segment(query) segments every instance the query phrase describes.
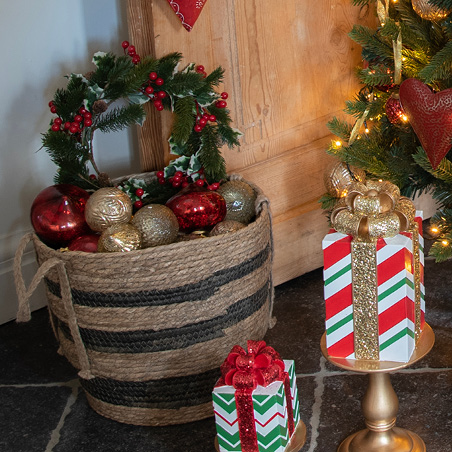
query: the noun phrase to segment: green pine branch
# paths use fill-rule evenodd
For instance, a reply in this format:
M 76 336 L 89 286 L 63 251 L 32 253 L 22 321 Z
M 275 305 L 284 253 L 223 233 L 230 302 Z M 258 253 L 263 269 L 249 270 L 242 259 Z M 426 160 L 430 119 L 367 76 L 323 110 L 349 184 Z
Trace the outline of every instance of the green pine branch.
M 105 133 L 110 132 L 116 132 L 132 125 L 141 123 L 145 117 L 145 112 L 142 106 L 138 104 L 132 104 L 122 107 L 117 107 L 101 115 L 95 125 L 95 128 Z
M 199 159 L 204 169 L 204 173 L 208 181 L 219 181 L 227 177 L 225 161 L 220 151 L 221 143 L 218 138 L 220 137 L 215 132 L 214 126 L 206 125 L 200 134 L 201 136 L 201 145 L 198 152 Z
M 196 103 L 194 98 L 190 96 L 186 97 L 183 97 L 177 100 L 174 109 L 174 118 L 172 130 L 172 134 L 174 142 L 180 144 L 188 140 L 189 136 L 193 132 L 193 128 L 195 124 L 196 107 Z

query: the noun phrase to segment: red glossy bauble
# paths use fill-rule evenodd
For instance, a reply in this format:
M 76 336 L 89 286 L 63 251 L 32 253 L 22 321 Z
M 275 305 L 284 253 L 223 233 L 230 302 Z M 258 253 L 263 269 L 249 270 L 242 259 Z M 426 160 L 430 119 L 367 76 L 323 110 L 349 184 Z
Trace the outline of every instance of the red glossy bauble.
M 60 184 L 48 187 L 40 192 L 33 201 L 31 209 L 31 219 L 32 225 L 36 233 L 44 243 L 55 248 L 67 246 L 72 240 L 90 231 L 85 219 L 84 211 L 86 202 L 90 195 L 84 190 L 76 186 L 68 184 Z
M 170 199 L 166 204 L 174 213 L 178 219 L 180 230 L 187 231 L 209 229 L 225 218 L 226 214 L 226 203 L 223 197 L 216 192 L 206 190 L 192 185 L 187 187 Z
M 97 252 L 98 248 L 98 242 L 101 235 L 93 233 L 89 233 L 78 237 L 70 242 L 67 248 L 71 251 L 95 252 Z

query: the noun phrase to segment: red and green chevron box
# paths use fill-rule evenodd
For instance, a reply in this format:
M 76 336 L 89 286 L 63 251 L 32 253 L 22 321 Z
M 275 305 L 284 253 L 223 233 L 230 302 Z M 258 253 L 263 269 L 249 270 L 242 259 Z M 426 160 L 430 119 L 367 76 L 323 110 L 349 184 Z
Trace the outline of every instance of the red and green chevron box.
M 416 220 L 420 227 L 419 232 L 420 287 L 415 288 L 413 233 L 403 232 L 392 238 L 378 239 L 376 246 L 377 282 L 378 342 L 379 361 L 408 362 L 415 348 L 415 322 L 416 314 L 420 315 L 420 325 L 421 331 L 425 321 L 425 291 L 423 281 L 424 271 L 423 240 L 421 232 L 422 220 L 422 212 L 417 212 Z M 337 232 L 333 228 L 325 237 L 322 243 L 324 259 L 324 285 L 326 337 L 327 353 L 333 357 L 355 359 L 355 334 L 353 310 L 353 291 L 351 245 L 353 237 Z M 417 295 L 420 305 L 416 307 L 416 290 L 420 292 Z M 420 312 L 416 313 L 417 308 Z
M 253 408 L 253 414 L 259 452 L 284 452 L 290 440 L 288 422 L 288 412 L 283 381 L 276 381 L 265 387 L 259 386 L 252 392 Z M 235 397 L 235 388 L 228 385 L 215 387 L 212 394 L 216 425 L 218 443 L 220 452 L 247 452 L 242 446 L 240 438 L 239 419 Z M 289 375 L 291 391 L 290 397 L 292 402 L 294 422 L 295 428 L 300 420 L 300 414 L 294 362 L 290 360 L 284 360 L 285 368 Z

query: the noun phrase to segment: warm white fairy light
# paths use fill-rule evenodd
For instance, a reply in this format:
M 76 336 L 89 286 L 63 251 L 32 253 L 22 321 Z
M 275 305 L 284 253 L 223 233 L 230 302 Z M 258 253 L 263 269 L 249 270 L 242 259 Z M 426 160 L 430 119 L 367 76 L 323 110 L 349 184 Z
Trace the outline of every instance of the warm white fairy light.
M 408 117 L 405 115 L 403 113 L 401 117 L 404 122 L 407 122 L 408 121 Z
M 342 145 L 342 142 L 338 140 L 335 142 L 335 144 L 338 148 L 339 147 Z
M 444 247 L 445 245 L 445 247 L 449 245 L 449 241 L 447 240 L 442 240 L 442 242 L 441 242 Z

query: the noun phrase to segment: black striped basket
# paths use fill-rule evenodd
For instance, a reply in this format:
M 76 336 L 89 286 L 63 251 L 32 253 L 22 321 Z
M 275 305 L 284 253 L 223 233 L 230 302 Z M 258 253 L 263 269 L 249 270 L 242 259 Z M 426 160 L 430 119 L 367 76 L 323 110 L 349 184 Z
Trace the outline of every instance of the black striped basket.
M 255 220 L 243 229 L 222 235 L 124 253 L 104 253 L 64 252 L 47 247 L 34 233 L 27 234 L 20 243 L 15 258 L 15 275 L 19 304 L 18 321 L 30 320 L 29 297 L 41 279 L 45 280 L 52 327 L 60 346 L 60 351 L 79 372 L 80 381 L 91 407 L 101 415 L 124 423 L 153 426 L 185 423 L 213 416 L 211 391 L 219 375 L 219 367 L 234 344 L 245 346 L 248 339 L 261 340 L 270 326 L 273 298 L 272 269 L 273 254 L 271 222 L 268 201 L 254 185 L 257 195 Z M 26 290 L 21 271 L 21 261 L 26 246 L 31 240 L 34 244 L 39 270 Z

